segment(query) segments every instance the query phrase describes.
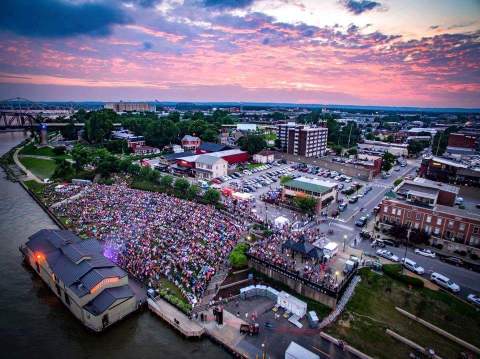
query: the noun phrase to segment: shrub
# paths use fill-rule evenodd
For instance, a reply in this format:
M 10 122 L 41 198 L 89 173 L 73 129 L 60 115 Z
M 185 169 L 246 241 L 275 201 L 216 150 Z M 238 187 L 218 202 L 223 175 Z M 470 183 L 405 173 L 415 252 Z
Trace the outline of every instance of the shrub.
M 424 282 L 420 279 L 406 275 L 402 274 L 401 273 L 402 266 L 399 264 L 390 264 L 388 265 L 383 265 L 382 267 L 383 271 L 386 275 L 407 285 L 411 285 L 413 288 L 420 289 L 424 287 Z
M 246 253 L 249 247 L 248 244 L 244 243 L 240 243 L 234 248 L 229 257 L 230 264 L 231 264 L 233 268 L 241 268 L 246 266 L 248 262 L 248 258 L 246 257 Z

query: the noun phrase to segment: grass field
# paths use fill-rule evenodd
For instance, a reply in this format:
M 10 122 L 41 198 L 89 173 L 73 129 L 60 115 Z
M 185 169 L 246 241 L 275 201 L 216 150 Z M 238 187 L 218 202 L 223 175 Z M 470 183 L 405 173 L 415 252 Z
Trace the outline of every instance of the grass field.
M 380 358 L 406 358 L 411 350 L 385 333 L 388 328 L 424 347 L 433 348 L 437 354 L 444 358 L 456 358 L 464 349 L 453 342 L 429 330 L 421 324 L 409 319 L 398 312 L 394 307 L 399 307 L 475 345 L 480 347 L 480 312 L 468 304 L 447 293 L 424 288 L 419 290 L 409 289 L 406 285 L 384 276 L 366 270 L 362 275 L 362 281 L 358 286 L 353 297 L 339 320 L 333 326 L 328 328 L 327 332 L 346 341 L 353 346 L 369 355 Z
M 26 155 L 45 156 L 54 157 L 55 155 L 53 149 L 49 147 L 45 147 L 37 148 L 34 144 L 30 143 L 22 148 L 19 153 L 21 155 Z
M 53 175 L 54 171 L 55 171 L 56 165 L 54 160 L 42 159 L 35 158 L 29 157 L 20 157 L 19 159 L 22 164 L 34 174 L 38 177 L 42 179 L 49 178 Z

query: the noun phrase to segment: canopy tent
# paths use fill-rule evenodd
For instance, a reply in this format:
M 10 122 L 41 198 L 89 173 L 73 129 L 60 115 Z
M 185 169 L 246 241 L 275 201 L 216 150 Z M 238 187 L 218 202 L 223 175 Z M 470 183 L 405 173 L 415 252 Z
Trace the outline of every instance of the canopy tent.
M 223 187 L 221 191 L 224 196 L 231 196 L 233 193 L 233 189 L 229 188 L 230 187 L 225 187 L 224 189 Z
M 277 227 L 282 227 L 289 224 L 290 222 L 287 217 L 279 216 L 274 221 L 274 225 Z
M 251 194 L 242 192 L 234 192 L 232 195 L 232 197 L 237 199 L 239 200 L 246 201 L 250 200 L 255 197 Z
M 302 238 L 297 242 L 293 241 L 294 240 L 289 239 L 282 245 L 282 249 L 289 249 L 294 252 L 299 253 L 303 256 L 315 259 L 321 259 L 324 257 L 324 253 L 322 249 L 320 249 L 305 241 L 304 237 L 300 237 Z

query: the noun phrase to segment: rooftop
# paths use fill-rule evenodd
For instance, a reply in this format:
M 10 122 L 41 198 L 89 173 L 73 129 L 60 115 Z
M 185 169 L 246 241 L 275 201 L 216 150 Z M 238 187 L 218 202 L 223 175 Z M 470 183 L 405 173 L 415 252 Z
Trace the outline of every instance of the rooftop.
M 327 192 L 337 185 L 334 183 L 321 180 L 304 177 L 300 177 L 295 179 L 294 179 L 284 183 L 284 187 L 285 186 L 311 192 L 320 193 L 322 194 Z
M 425 178 L 419 177 L 417 177 L 413 180 L 406 180 L 405 183 L 408 184 L 413 184 L 414 186 L 418 186 L 427 188 L 434 189 L 446 192 L 454 193 L 454 194 L 458 195 L 459 191 L 459 187 L 440 182 L 433 181 Z
M 128 275 L 126 273 L 103 255 L 103 248 L 97 240 L 91 239 L 82 240 L 72 232 L 64 230 L 43 229 L 29 237 L 26 246 L 33 252 L 41 253 L 44 257 L 49 267 L 56 276 L 80 298 L 91 293 L 92 289 L 103 280 L 107 278 L 122 278 Z
M 204 155 L 199 155 L 196 160 L 197 163 L 200 163 L 209 165 L 213 165 L 219 161 L 225 161 L 220 157 L 212 156 L 208 154 L 202 154 Z
M 246 152 L 238 149 L 232 149 L 230 150 L 220 151 L 216 152 L 208 153 L 208 156 L 211 156 L 220 158 L 233 155 L 245 153 Z M 178 157 L 176 159 L 188 162 L 193 162 L 197 161 L 198 157 L 203 155 L 199 155 L 185 156 L 184 152 L 184 156 Z

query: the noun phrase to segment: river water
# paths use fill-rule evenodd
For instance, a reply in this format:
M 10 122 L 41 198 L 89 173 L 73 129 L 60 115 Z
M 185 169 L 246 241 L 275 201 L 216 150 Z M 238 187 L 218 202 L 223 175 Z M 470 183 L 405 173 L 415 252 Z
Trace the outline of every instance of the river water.
M 87 331 L 79 321 L 72 315 L 40 279 L 24 265 L 18 248 L 30 235 L 43 228 L 56 228 L 55 224 L 18 184 L 5 180 L 5 174 L 0 167 L 0 352 L 0 357 L 10 358 L 126 358 L 140 359 L 145 358 L 226 358 L 230 357 L 224 350 L 206 339 L 194 341 L 184 339 L 148 311 L 135 314 L 108 329 L 105 333 L 95 334 Z M 23 133 L 0 133 L 0 156 L 24 139 Z

